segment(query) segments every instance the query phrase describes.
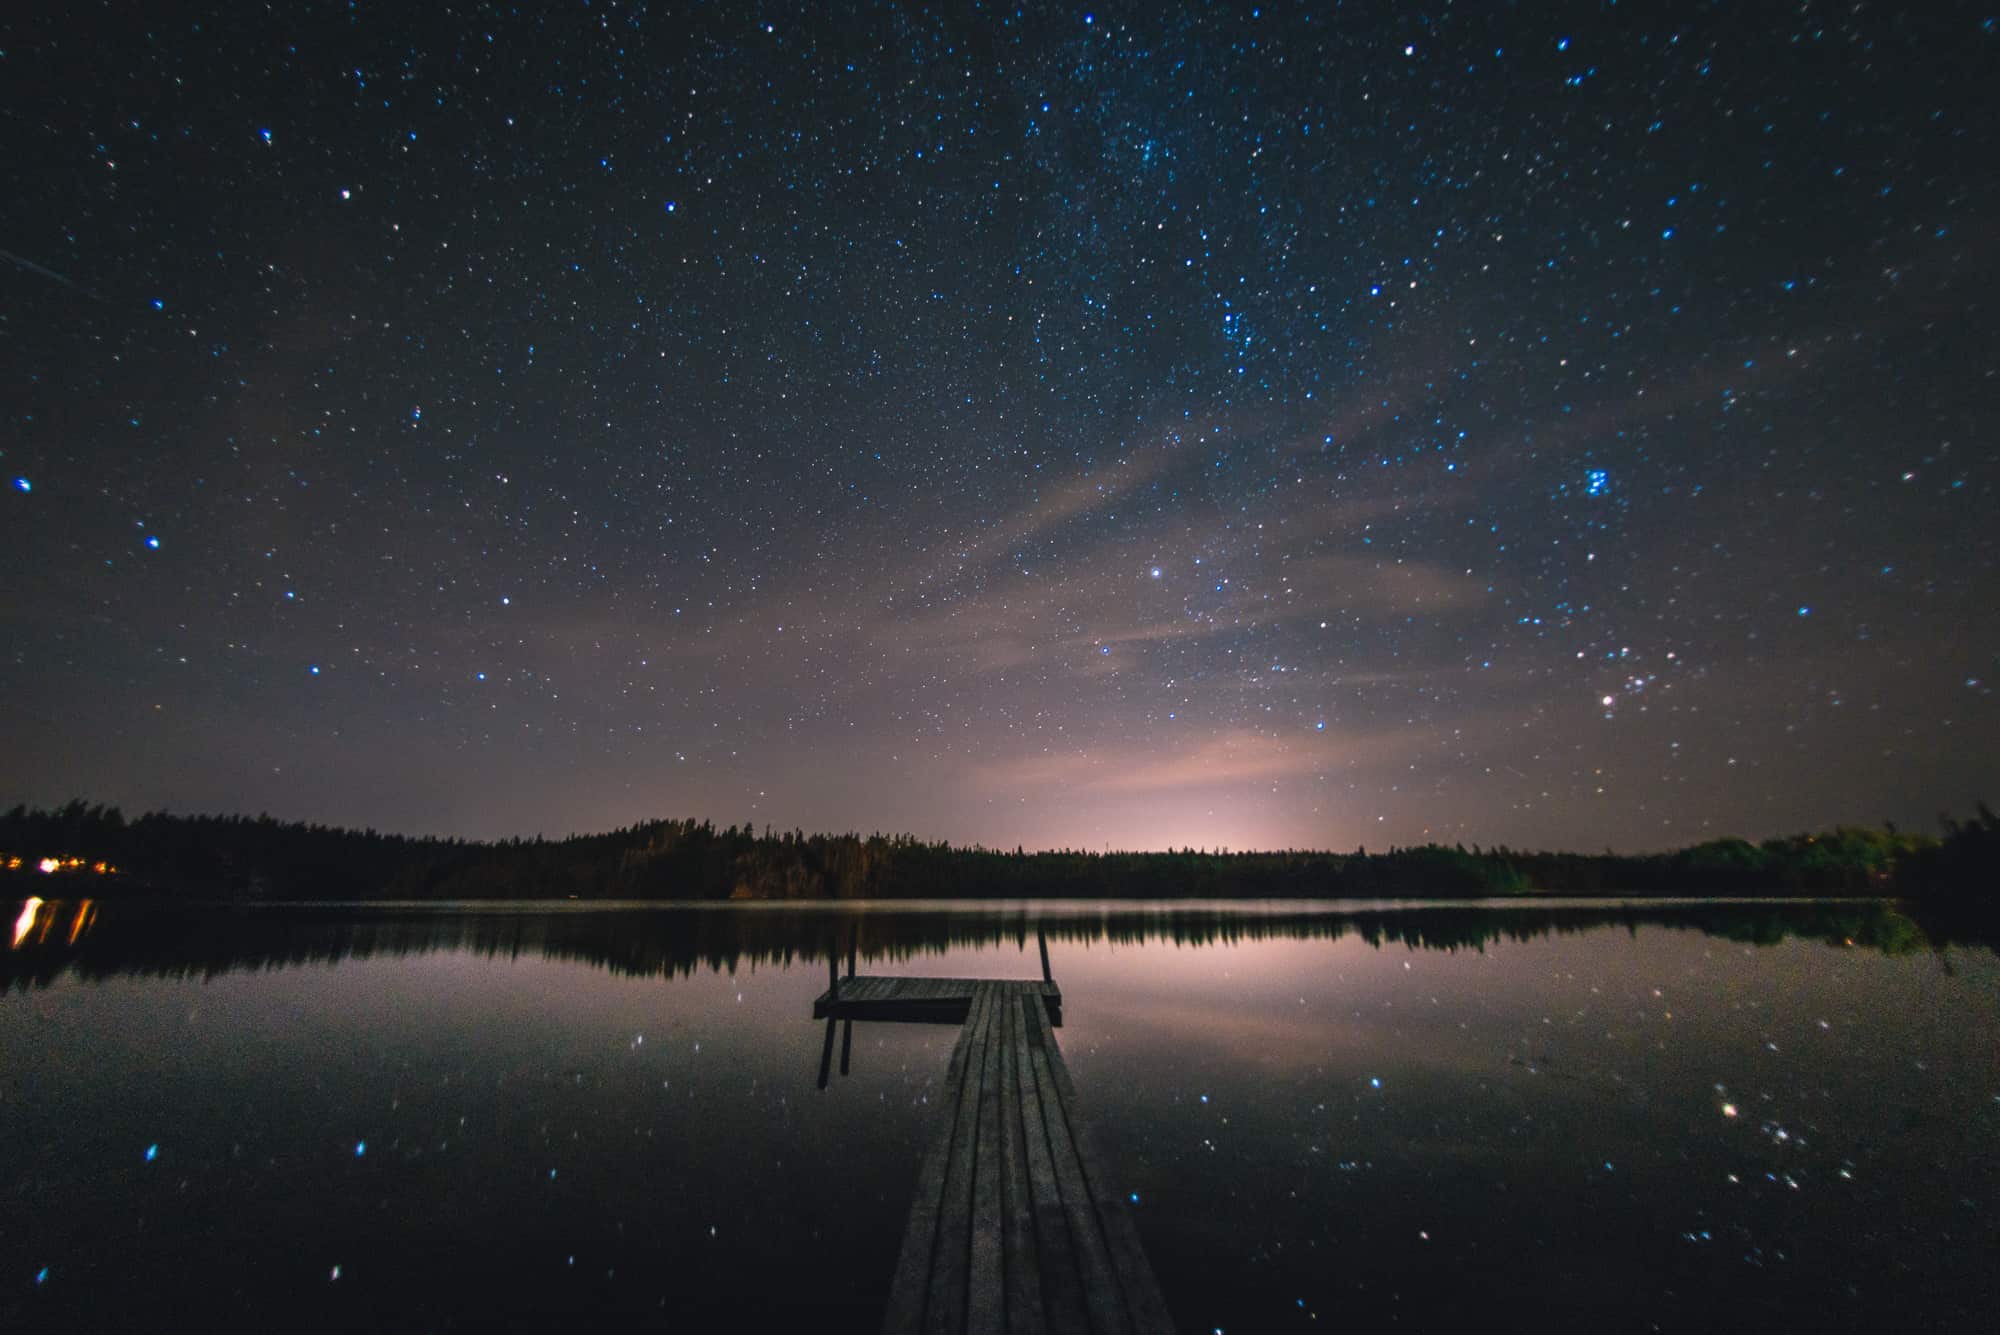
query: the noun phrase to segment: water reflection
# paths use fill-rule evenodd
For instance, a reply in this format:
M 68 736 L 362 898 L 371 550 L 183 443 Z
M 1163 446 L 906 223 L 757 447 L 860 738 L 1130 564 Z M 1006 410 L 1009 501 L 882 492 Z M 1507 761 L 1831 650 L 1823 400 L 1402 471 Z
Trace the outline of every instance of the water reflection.
M 44 902 L 38 897 L 30 897 L 24 902 L 22 910 L 16 921 L 12 945 L 18 949 L 27 937 L 34 929 Z
M 1520 1312 L 1545 1329 L 1972 1328 L 1994 1296 L 2000 1080 L 1993 1058 L 2000 959 L 1893 903 L 1173 904 L 808 907 L 345 906 L 178 909 L 74 899 L 19 902 L 14 947 L 0 953 L 0 1135 L 17 1167 L 0 1193 L 0 1252 L 17 1258 L 13 1287 L 0 1286 L 0 1329 L 144 1329 L 167 1309 L 206 1329 L 547 1329 L 572 1323 L 875 1330 L 956 1031 L 937 1025 L 814 1022 L 814 996 L 848 973 L 1034 979 L 1049 960 L 1067 996 L 1061 1046 L 1182 1329 L 1309 1329 L 1315 1317 L 1443 1330 Z
M 672 976 L 832 960 L 846 954 L 869 963 L 895 963 L 963 948 L 1012 944 L 1024 950 L 1031 934 L 1062 944 L 1208 946 L 1279 940 L 1335 941 L 1352 936 L 1378 947 L 1455 951 L 1611 928 L 1675 927 L 1737 942 L 1771 946 L 1793 937 L 1896 954 L 1962 944 L 1993 944 L 1992 936 L 1914 917 L 1889 901 L 1431 903 L 1360 908 L 1321 904 L 1170 903 L 1147 907 L 1050 905 L 660 907 L 538 904 L 346 905 L 192 909 L 29 898 L 16 921 L 13 948 L 0 957 L 0 988 L 45 987 L 62 977 L 201 977 L 376 957 L 458 952 L 497 958 L 534 957 L 596 965 L 620 976 Z

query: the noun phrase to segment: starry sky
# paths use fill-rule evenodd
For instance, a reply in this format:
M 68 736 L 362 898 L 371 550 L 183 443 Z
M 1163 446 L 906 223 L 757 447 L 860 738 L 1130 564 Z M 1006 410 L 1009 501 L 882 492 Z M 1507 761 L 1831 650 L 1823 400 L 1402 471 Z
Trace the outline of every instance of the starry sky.
M 403 5 L 19 7 L 0 22 L 0 802 L 89 799 L 477 836 L 590 831 L 661 815 L 1041 847 L 1376 847 L 1422 840 L 1633 850 L 1890 818 L 1915 829 L 2000 795 L 1995 495 L 2000 21 L 1963 5 L 1502 5 L 900 6 Z

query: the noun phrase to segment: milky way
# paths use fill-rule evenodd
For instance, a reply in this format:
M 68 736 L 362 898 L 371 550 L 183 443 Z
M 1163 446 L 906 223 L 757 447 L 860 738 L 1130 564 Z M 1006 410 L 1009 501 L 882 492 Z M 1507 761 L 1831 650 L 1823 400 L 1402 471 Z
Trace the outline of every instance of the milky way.
M 1 800 L 92 799 L 478 835 L 600 829 L 659 814 L 1037 846 L 1374 846 L 1426 840 L 1628 849 L 1888 818 L 1920 828 L 2000 793 L 1995 483 L 2000 30 L 1961 6 L 1351 6 L 781 10 L 576 4 L 511 8 L 321 4 L 65 17 L 60 6 L 0 19 L 0 320 Z

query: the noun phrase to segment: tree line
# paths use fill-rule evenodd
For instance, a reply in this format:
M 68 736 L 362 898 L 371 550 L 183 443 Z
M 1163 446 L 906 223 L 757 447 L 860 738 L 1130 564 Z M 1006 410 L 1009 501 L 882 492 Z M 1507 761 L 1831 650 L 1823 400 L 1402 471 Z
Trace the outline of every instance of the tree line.
M 18 805 L 0 817 L 0 864 L 17 891 L 42 894 L 73 874 L 96 884 L 61 887 L 65 894 L 116 891 L 165 897 L 298 900 L 601 899 L 1219 898 L 1472 898 L 1527 895 L 1897 895 L 1989 909 L 2000 870 L 2000 820 L 1983 802 L 1968 822 L 1943 818 L 1941 836 L 1851 826 L 1755 842 L 1727 837 L 1664 853 L 1592 854 L 1430 844 L 1374 852 L 1171 850 L 1165 852 L 1009 851 L 879 834 L 812 834 L 676 819 L 654 820 L 599 834 L 486 842 L 396 835 L 255 817 L 148 813 L 128 821 L 118 809 L 77 800 L 51 810 Z M 43 857 L 110 863 L 117 872 L 44 875 L 35 869 Z

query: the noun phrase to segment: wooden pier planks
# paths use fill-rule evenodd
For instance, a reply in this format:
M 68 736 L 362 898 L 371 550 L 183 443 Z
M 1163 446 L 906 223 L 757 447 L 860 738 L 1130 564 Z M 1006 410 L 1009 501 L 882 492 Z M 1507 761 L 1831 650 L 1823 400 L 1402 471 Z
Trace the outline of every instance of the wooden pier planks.
M 965 979 L 883 976 L 851 976 L 839 979 L 836 987 L 814 999 L 813 1018 L 943 1023 L 963 1023 L 968 1019 L 975 989 L 983 980 Z M 1004 986 L 1026 990 L 1043 998 L 1052 1024 L 1061 1025 L 1061 991 L 1053 982 L 1007 982 Z
M 930 1142 L 921 1165 L 884 1320 L 884 1330 L 915 1331 L 922 1327 L 933 1256 L 937 1250 L 948 1165 L 957 1135 L 959 1104 L 955 1097 L 945 1102 L 943 1123 Z M 949 1058 L 944 1088 L 955 1092 L 962 1087 L 965 1067 L 973 1049 L 972 1037 L 985 1022 L 986 1005 L 976 1005 Z
M 923 1159 L 883 1324 L 884 1332 L 975 1332 L 1016 1335 L 1037 1331 L 1146 1335 L 1173 1329 L 1155 1278 L 1141 1247 L 1126 1201 L 1106 1174 L 1077 1109 L 1075 1090 L 1054 1039 L 1048 1010 L 1053 984 L 930 979 L 966 993 L 966 1020 L 948 1064 L 936 1131 Z M 856 1004 L 880 1004 L 884 996 L 864 991 Z M 844 979 L 836 1006 L 853 998 Z
M 1029 1030 L 1029 1047 L 1040 1046 L 1064 1111 L 1064 1120 L 1109 1254 L 1110 1268 L 1118 1280 L 1131 1330 L 1138 1332 L 1169 1331 L 1173 1328 L 1163 1297 L 1140 1240 L 1127 1197 L 1110 1174 L 1086 1119 L 1080 1115 L 1075 1087 L 1042 1008 L 1023 1005 L 1024 1018 Z

